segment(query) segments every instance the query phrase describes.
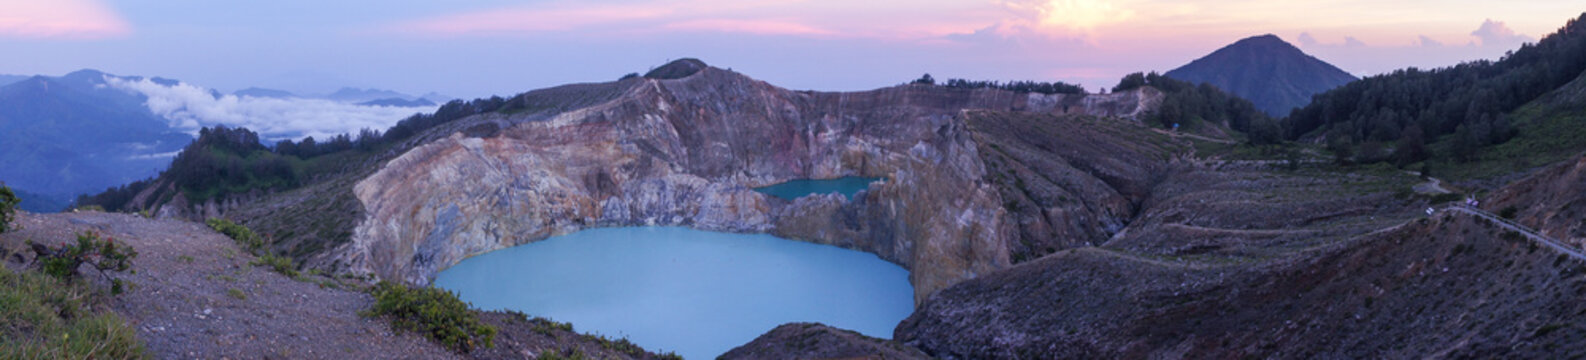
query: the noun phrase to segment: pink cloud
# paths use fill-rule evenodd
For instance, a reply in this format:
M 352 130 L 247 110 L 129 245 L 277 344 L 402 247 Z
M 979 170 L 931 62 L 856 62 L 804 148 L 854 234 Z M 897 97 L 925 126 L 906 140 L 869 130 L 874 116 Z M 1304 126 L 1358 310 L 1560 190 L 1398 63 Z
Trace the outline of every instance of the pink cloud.
M 21 0 L 0 0 L 0 37 L 32 39 L 98 39 L 125 36 L 131 33 L 131 28 L 118 14 L 100 2 L 89 0 L 55 0 L 43 1 Z
M 707 19 L 691 20 L 666 24 L 663 28 L 677 30 L 688 30 L 709 31 L 733 33 L 746 33 L 760 35 L 836 35 L 836 32 L 790 21 L 766 20 Z
M 643 5 L 623 5 L 603 6 L 598 5 L 585 7 L 533 8 L 516 8 L 464 13 L 398 23 L 387 28 L 390 32 L 424 35 L 456 36 L 471 35 L 495 35 L 570 30 L 598 25 L 659 18 L 669 15 L 674 11 L 663 6 Z
M 389 24 L 375 31 L 379 33 L 427 36 L 492 36 L 533 35 L 551 32 L 568 32 L 582 34 L 628 35 L 679 32 L 711 32 L 762 35 L 902 39 L 926 39 L 978 29 L 996 21 L 1002 12 L 979 5 L 960 10 L 961 5 L 937 5 L 931 9 L 905 11 L 909 16 L 900 15 L 898 10 L 873 4 L 829 1 L 777 0 L 746 0 L 727 2 L 707 0 L 643 0 L 618 4 L 602 4 L 567 2 L 491 9 L 416 19 Z

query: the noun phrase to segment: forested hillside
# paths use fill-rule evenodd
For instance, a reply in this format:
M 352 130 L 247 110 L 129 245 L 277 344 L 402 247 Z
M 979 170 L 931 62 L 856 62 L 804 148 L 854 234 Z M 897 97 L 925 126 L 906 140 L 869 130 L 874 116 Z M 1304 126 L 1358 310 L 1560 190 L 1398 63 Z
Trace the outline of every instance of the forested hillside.
M 1281 140 L 1281 131 L 1277 121 L 1268 117 L 1247 100 L 1224 92 L 1211 84 L 1203 83 L 1199 85 L 1174 79 L 1152 72 L 1148 74 L 1136 73 L 1127 75 L 1113 88 L 1113 92 L 1124 91 L 1144 86 L 1151 86 L 1165 93 L 1162 102 L 1155 110 L 1148 112 L 1142 122 L 1170 129 L 1175 125 L 1190 130 L 1209 124 L 1216 126 L 1224 125 L 1233 130 L 1245 133 L 1248 137 L 1248 142 L 1255 144 L 1271 144 Z
M 319 141 L 311 136 L 300 141 L 282 140 L 267 148 L 262 144 L 257 133 L 245 128 L 214 127 L 201 129 L 199 137 L 184 148 L 158 177 L 134 182 L 109 189 L 99 194 L 78 196 L 74 206 L 100 206 L 109 211 L 127 211 L 151 208 L 181 193 L 192 203 L 257 190 L 285 190 L 295 188 L 312 179 L 340 170 L 347 157 L 369 152 L 407 138 L 418 132 L 459 118 L 500 109 L 506 101 L 498 97 L 469 101 L 455 100 L 444 105 L 432 114 L 415 114 L 383 132 L 366 128 L 357 135 L 343 134 Z M 138 196 L 153 185 L 161 185 L 151 196 Z
M 1496 61 L 1473 61 L 1446 68 L 1427 70 L 1410 68 L 1357 81 L 1317 96 L 1308 106 L 1294 111 L 1287 119 L 1287 136 L 1291 139 L 1323 139 L 1341 161 L 1367 162 L 1390 161 L 1402 167 L 1424 161 L 1463 163 L 1476 159 L 1483 149 L 1508 142 L 1525 129 L 1516 125 L 1514 111 L 1577 78 L 1586 68 L 1586 25 L 1577 19 L 1535 44 L 1527 44 Z

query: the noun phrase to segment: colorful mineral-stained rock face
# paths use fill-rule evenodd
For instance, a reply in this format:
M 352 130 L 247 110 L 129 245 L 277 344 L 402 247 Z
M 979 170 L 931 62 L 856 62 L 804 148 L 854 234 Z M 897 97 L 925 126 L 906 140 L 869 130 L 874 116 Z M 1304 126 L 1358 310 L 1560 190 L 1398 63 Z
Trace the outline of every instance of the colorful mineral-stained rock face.
M 1043 202 L 1017 211 L 1033 214 L 1060 214 L 1060 231 L 1085 237 L 1033 246 L 1012 222 L 997 183 L 989 182 L 978 126 L 1000 127 L 1004 120 L 976 115 L 981 110 L 1044 114 L 1133 116 L 1156 95 L 1144 90 L 1101 95 L 1050 95 L 906 85 L 864 92 L 831 93 L 788 91 L 724 69 L 707 67 L 683 78 L 627 80 L 611 98 L 549 115 L 487 114 L 458 121 L 457 128 L 473 122 L 502 123 L 501 129 L 481 138 L 460 132 L 422 135 L 435 139 L 411 148 L 356 184 L 354 192 L 366 211 L 348 244 L 331 251 L 332 261 L 350 270 L 418 284 L 428 283 L 435 273 L 470 256 L 592 227 L 667 225 L 736 232 L 756 232 L 870 252 L 908 269 L 917 302 L 948 285 L 1011 265 L 1011 252 L 1101 241 L 1127 217 L 1142 185 L 1121 179 L 1147 178 L 1167 157 L 1114 151 L 1107 159 L 1033 164 L 1063 174 L 1064 190 L 1034 189 Z M 753 188 L 803 179 L 831 179 L 844 177 L 887 178 L 868 185 L 869 195 L 861 199 L 818 197 L 795 202 L 777 201 Z M 1094 142 L 1125 138 L 1105 131 L 1069 131 L 1090 123 L 1066 123 L 1049 116 L 1017 119 L 1020 123 L 1047 124 L 1049 132 L 1092 140 L 1012 139 L 1003 144 L 1041 149 L 1073 149 L 1081 155 L 1129 148 L 1094 146 Z M 1054 202 L 1059 196 L 1082 201 Z M 997 137 L 1020 132 L 998 130 Z

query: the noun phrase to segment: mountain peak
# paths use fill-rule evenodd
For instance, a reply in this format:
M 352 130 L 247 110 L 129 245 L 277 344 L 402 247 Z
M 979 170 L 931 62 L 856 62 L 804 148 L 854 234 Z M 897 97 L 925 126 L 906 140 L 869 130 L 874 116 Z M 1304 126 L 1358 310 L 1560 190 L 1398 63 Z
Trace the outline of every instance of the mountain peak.
M 695 58 L 684 58 L 675 60 L 654 69 L 646 73 L 643 77 L 654 79 L 678 79 L 690 76 L 708 67 L 707 63 Z
M 1171 78 L 1196 83 L 1208 83 L 1230 93 L 1250 100 L 1261 110 L 1271 116 L 1285 116 L 1294 108 L 1305 106 L 1313 95 L 1356 80 L 1354 76 L 1332 65 L 1306 54 L 1300 49 L 1272 34 L 1266 34 L 1246 38 L 1221 48 L 1208 55 L 1164 74 Z

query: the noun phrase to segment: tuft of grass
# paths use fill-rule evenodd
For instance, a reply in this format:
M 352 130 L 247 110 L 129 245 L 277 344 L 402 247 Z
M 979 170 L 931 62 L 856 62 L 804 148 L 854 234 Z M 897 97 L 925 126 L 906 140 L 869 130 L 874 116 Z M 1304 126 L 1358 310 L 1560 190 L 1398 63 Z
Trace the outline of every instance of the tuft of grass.
M 227 290 L 227 295 L 233 298 L 240 300 L 245 300 L 247 297 L 245 293 L 239 289 L 235 288 L 231 288 Z
M 31 272 L 16 273 L 0 265 L 0 359 L 146 359 L 143 343 L 136 337 L 136 331 L 117 315 L 100 305 L 103 295 L 82 283 L 71 283 L 43 274 Z
M 183 263 L 190 264 L 194 262 L 195 260 L 192 256 L 186 255 L 180 255 L 177 259 L 181 262 Z
M 579 349 L 569 349 L 571 350 L 557 351 L 546 351 L 540 354 L 537 358 L 537 360 L 586 360 L 591 358 Z
M 223 234 L 233 239 L 246 248 L 251 252 L 256 252 L 262 248 L 265 244 L 264 239 L 246 227 L 235 223 L 229 220 L 218 218 L 206 219 L 206 225 Z
M 397 283 L 382 281 L 370 292 L 377 299 L 372 308 L 365 312 L 366 316 L 390 316 L 394 327 L 422 333 L 450 348 L 466 353 L 480 346 L 493 347 L 493 341 L 498 330 L 493 326 L 482 323 L 469 308 L 469 304 L 459 299 L 456 294 L 450 291 L 433 287 L 413 288 Z

